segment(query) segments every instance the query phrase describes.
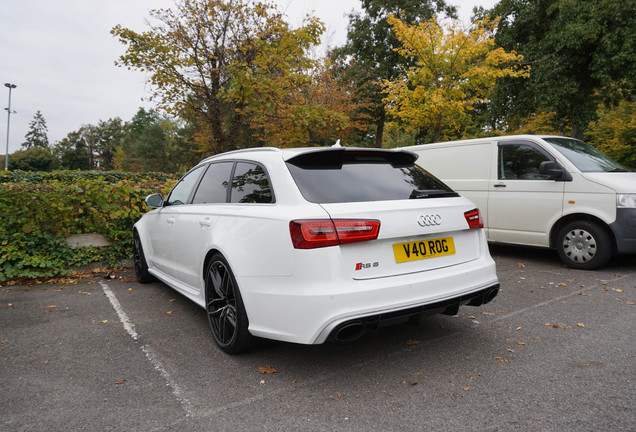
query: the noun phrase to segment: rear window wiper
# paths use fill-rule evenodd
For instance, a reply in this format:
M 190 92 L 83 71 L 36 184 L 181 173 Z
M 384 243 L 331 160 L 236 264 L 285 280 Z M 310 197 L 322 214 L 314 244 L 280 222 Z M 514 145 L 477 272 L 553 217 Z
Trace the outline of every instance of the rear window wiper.
M 630 170 L 622 168 L 615 168 L 613 169 L 612 169 L 606 172 L 630 172 Z
M 440 190 L 421 190 L 415 189 L 410 193 L 409 199 L 423 199 L 428 198 L 451 197 L 456 197 L 460 195 L 454 191 Z

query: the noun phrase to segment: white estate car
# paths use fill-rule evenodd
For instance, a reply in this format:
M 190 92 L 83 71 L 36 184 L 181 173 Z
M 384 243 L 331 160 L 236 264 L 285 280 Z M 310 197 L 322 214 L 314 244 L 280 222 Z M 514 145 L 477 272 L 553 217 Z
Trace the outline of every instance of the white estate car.
M 134 226 L 134 253 L 137 281 L 144 283 L 157 278 L 206 309 L 214 339 L 221 349 L 232 354 L 249 349 L 255 337 L 316 345 L 327 340 L 346 342 L 360 338 L 367 330 L 407 321 L 424 313 L 456 314 L 460 305 L 480 306 L 494 299 L 499 289 L 494 262 L 489 253 L 478 208 L 414 163 L 418 155 L 408 151 L 333 147 L 294 149 L 261 148 L 235 151 L 206 158 L 187 173 L 164 200 L 159 194 L 147 196 L 146 203 L 155 210 L 148 212 Z

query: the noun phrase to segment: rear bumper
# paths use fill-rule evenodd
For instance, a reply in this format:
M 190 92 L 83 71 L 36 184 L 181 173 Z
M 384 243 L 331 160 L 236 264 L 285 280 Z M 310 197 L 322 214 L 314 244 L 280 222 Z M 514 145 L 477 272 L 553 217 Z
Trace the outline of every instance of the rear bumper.
M 347 323 L 363 320 L 381 321 L 382 325 L 390 323 L 392 319 L 422 313 L 432 313 L 449 311 L 463 304 L 480 304 L 484 302 L 484 294 L 489 291 L 490 299 L 496 295 L 498 284 L 494 260 L 486 253 L 478 259 L 459 265 L 423 272 L 398 276 L 358 281 L 332 274 L 325 268 L 321 278 L 272 278 L 266 279 L 240 278 L 238 281 L 250 323 L 250 332 L 256 336 L 304 344 L 319 344 L 325 342 L 335 329 Z
M 328 339 L 337 342 L 350 342 L 360 337 L 367 331 L 376 331 L 380 328 L 407 322 L 413 318 L 425 315 L 439 314 L 454 315 L 458 313 L 459 307 L 464 305 L 479 306 L 488 303 L 494 299 L 498 293 L 500 285 L 497 283 L 490 287 L 468 294 L 451 299 L 406 309 L 393 312 L 374 315 L 348 321 L 340 324 L 332 331 Z

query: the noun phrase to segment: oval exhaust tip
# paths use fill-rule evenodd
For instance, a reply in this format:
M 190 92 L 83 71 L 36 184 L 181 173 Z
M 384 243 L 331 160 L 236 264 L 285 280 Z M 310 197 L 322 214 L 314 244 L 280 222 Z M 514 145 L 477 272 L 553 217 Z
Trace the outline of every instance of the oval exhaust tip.
M 360 338 L 365 334 L 367 329 L 365 324 L 358 322 L 351 323 L 345 324 L 335 330 L 333 337 L 334 341 L 342 343 L 346 343 L 354 341 Z

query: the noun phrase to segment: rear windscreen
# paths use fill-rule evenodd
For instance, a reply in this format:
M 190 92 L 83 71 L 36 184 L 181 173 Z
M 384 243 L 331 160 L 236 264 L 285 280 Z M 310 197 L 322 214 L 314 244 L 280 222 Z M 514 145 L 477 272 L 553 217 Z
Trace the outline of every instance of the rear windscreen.
M 411 153 L 403 152 L 341 151 L 307 153 L 287 161 L 287 165 L 299 189 L 306 200 L 316 203 L 332 203 L 418 199 L 438 197 L 453 197 L 458 195 L 442 182 L 414 163 L 416 157 Z

